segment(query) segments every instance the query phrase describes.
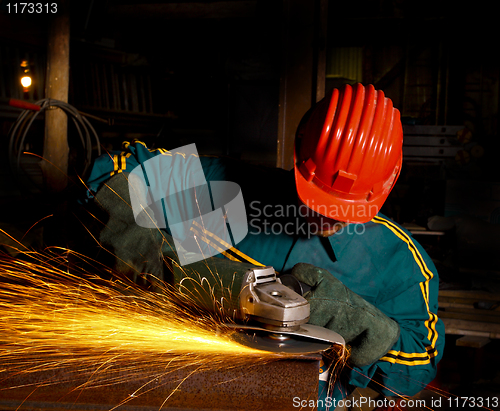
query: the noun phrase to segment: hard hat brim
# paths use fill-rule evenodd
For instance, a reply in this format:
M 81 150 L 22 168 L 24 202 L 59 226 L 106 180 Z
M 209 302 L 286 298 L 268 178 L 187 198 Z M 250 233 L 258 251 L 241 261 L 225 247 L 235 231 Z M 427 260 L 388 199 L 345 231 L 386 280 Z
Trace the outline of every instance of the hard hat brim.
M 327 193 L 313 182 L 307 181 L 301 173 L 298 167 L 294 167 L 296 187 L 298 196 L 301 202 L 317 213 L 324 216 L 338 221 L 352 223 L 365 223 L 369 221 L 379 212 L 389 193 L 365 201 L 354 200 L 340 197 L 334 193 Z

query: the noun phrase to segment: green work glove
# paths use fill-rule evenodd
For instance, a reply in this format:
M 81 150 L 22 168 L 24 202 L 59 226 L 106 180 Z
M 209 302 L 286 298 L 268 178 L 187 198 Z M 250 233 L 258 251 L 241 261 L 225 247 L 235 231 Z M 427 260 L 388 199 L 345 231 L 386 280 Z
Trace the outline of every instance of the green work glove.
M 101 245 L 110 253 L 102 260 L 117 271 L 127 276 L 136 282 L 140 282 L 140 278 L 150 274 L 160 280 L 164 280 L 162 248 L 165 236 L 156 228 L 145 228 L 136 224 L 131 206 L 127 176 L 123 172 L 110 178 L 99 190 L 95 196 L 95 204 L 100 211 L 100 218 L 104 224 L 97 228 L 98 232 L 96 236 Z
M 310 264 L 300 263 L 293 266 L 292 275 L 301 282 L 310 286 L 312 290 L 305 292 L 304 297 L 310 302 L 310 323 L 330 329 L 340 334 L 351 347 L 351 354 L 350 359 L 353 365 L 360 367 L 374 363 L 388 352 L 399 337 L 399 325 L 374 306 L 350 290 L 337 279 L 328 271 Z

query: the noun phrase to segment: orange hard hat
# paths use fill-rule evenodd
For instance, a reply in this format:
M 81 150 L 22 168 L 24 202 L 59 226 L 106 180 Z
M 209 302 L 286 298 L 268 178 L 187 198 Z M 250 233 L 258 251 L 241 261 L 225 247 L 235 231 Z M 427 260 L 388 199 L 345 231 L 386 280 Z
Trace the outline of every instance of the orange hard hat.
M 358 84 L 354 86 L 346 85 L 340 90 L 334 89 L 305 115 L 299 126 L 295 142 L 295 175 L 297 191 L 300 199 L 307 207 L 324 216 L 340 221 L 355 223 L 363 223 L 372 219 L 383 205 L 400 173 L 402 162 L 402 148 L 403 134 L 399 111 L 393 107 L 392 101 L 371 85 L 365 86 Z

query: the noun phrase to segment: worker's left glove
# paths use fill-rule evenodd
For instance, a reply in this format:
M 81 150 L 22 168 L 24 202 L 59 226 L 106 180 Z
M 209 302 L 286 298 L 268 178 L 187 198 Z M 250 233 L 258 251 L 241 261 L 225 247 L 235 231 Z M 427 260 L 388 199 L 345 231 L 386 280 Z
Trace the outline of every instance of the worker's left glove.
M 140 227 L 135 220 L 131 205 L 127 175 L 120 173 L 109 179 L 97 193 L 94 202 L 101 211 L 104 224 L 98 234 L 99 243 L 109 252 L 109 257 L 103 260 L 117 271 L 138 282 L 141 275 L 150 274 L 163 281 L 163 257 L 162 253 L 163 237 L 160 230 Z
M 340 334 L 351 347 L 351 354 L 350 359 L 353 365 L 361 367 L 375 362 L 387 353 L 399 337 L 399 325 L 393 320 L 384 314 L 380 310 L 346 287 L 328 271 L 309 264 L 299 263 L 293 267 L 292 274 L 295 278 L 312 288 L 303 295 L 310 302 L 310 323 L 330 329 Z

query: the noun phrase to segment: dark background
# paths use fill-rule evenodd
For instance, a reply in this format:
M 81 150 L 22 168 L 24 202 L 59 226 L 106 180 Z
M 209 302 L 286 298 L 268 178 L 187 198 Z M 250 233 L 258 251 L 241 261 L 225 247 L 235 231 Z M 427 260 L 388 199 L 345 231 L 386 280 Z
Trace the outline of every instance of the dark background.
M 433 237 L 416 234 L 438 266 L 444 287 L 461 287 L 498 292 L 500 203 L 499 138 L 500 67 L 498 26 L 491 3 L 472 1 L 360 0 L 346 2 L 321 0 L 136 1 L 132 0 L 74 1 L 70 2 L 71 35 L 69 104 L 100 119 L 90 119 L 104 150 L 119 149 L 124 140 L 140 139 L 152 147 L 173 148 L 194 142 L 201 154 L 229 156 L 265 166 L 279 166 L 290 169 L 291 151 L 280 153 L 280 138 L 284 125 L 298 124 L 302 113 L 328 90 L 346 83 L 373 84 L 394 101 L 406 126 L 456 126 L 468 137 L 446 136 L 454 152 L 446 156 L 428 154 L 415 159 L 405 154 L 404 168 L 383 212 L 407 227 L 426 228 L 429 216 L 450 216 L 451 226 Z M 0 206 L 2 210 L 2 227 L 22 233 L 73 195 L 73 191 L 50 195 L 44 191 L 36 161 L 23 165 L 22 177 L 14 174 L 9 166 L 9 132 L 22 111 L 6 104 L 9 97 L 34 102 L 45 97 L 47 38 L 52 16 L 8 13 L 7 0 L 0 1 Z M 492 368 L 479 368 L 476 356 L 466 363 L 459 347 L 452 348 L 445 373 L 448 381 L 462 382 L 487 376 L 490 382 L 496 377 Z M 43 116 L 30 127 L 24 150 L 43 153 Z M 34 84 L 25 92 L 19 84 L 22 60 L 28 61 Z M 70 125 L 68 138 L 75 158 L 81 149 Z M 292 70 L 306 66 L 303 77 L 290 81 Z M 487 348 L 488 358 L 498 358 L 498 350 Z M 295 108 L 296 114 L 288 121 L 283 114 Z M 293 95 L 296 84 L 304 86 L 306 91 Z M 35 242 L 45 242 L 30 230 Z

